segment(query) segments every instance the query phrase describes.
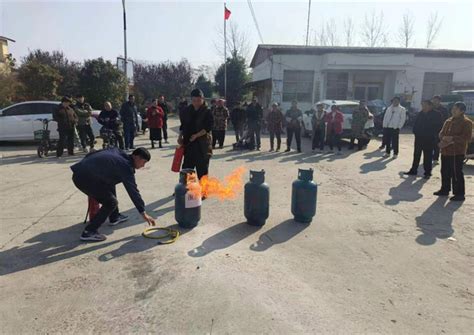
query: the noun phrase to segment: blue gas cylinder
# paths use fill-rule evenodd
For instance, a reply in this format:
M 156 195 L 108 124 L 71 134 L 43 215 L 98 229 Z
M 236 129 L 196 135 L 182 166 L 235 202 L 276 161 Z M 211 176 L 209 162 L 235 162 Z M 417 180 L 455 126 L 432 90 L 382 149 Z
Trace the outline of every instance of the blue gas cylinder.
M 310 223 L 315 215 L 316 214 L 317 192 L 318 186 L 313 181 L 313 169 L 306 170 L 302 169 L 299 169 L 298 174 L 298 179 L 293 182 L 292 187 L 292 200 L 291 209 L 295 221 L 303 223 Z
M 259 171 L 250 171 L 250 180 L 246 184 L 244 188 L 244 214 L 248 224 L 255 226 L 263 226 L 268 218 L 269 216 L 269 186 L 265 182 L 265 170 Z
M 202 202 L 201 189 L 195 171 L 192 169 L 184 169 L 180 171 L 179 182 L 175 188 L 175 218 L 179 225 L 181 227 L 189 229 L 196 227 L 201 218 L 201 206 Z

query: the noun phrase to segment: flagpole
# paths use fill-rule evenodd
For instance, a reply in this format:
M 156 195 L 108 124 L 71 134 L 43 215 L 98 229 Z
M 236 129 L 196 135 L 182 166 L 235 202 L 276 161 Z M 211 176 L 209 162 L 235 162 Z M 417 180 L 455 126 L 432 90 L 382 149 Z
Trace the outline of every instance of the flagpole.
M 122 0 L 123 10 L 123 16 L 124 36 L 124 72 L 126 80 L 127 85 L 126 86 L 125 97 L 126 95 L 125 99 L 128 99 L 129 91 L 128 75 L 127 70 L 128 72 L 127 65 L 128 60 L 127 57 L 127 36 L 126 29 L 127 31 L 126 24 L 126 13 L 125 0 Z
M 227 66 L 226 62 L 227 58 L 226 53 L 226 20 L 227 22 L 225 15 L 224 16 L 224 99 L 227 100 Z M 224 14 L 226 11 L 226 4 L 224 1 Z

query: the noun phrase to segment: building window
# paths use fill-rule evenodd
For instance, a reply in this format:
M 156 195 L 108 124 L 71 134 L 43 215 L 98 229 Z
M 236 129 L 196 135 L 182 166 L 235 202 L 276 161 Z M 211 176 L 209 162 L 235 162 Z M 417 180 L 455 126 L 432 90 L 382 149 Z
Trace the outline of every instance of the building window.
M 314 75 L 314 71 L 301 71 L 285 70 L 283 74 L 283 102 L 289 102 L 293 100 L 297 100 L 299 102 L 312 102 L 312 96 Z
M 327 74 L 327 79 L 326 99 L 335 100 L 346 100 L 348 92 L 348 72 L 334 72 Z
M 453 77 L 453 73 L 444 73 L 426 72 L 424 75 L 423 89 L 422 98 L 423 100 L 427 99 L 431 99 L 434 95 L 449 94 L 452 89 Z

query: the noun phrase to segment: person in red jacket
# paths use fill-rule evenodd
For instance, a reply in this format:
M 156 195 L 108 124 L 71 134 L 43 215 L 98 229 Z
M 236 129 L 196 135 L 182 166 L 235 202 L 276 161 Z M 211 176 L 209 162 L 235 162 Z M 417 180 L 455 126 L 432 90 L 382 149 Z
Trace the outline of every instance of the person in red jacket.
M 145 122 L 147 123 L 149 129 L 151 145 L 152 148 L 155 148 L 154 141 L 159 141 L 159 148 L 162 148 L 162 132 L 163 124 L 164 112 L 162 108 L 158 106 L 158 100 L 153 98 L 152 104 L 147 110 Z
M 327 123 L 327 137 L 329 144 L 331 153 L 335 145 L 339 149 L 337 154 L 341 154 L 341 135 L 343 130 L 343 126 L 344 116 L 338 109 L 336 105 L 331 105 L 331 112 L 327 114 L 325 120 Z

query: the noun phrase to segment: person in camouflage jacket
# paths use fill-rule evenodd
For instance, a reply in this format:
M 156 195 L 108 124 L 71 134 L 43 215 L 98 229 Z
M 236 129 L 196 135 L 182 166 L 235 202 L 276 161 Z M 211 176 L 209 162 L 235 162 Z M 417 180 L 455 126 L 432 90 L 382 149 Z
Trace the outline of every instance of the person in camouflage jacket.
M 283 123 L 283 115 L 278 107 L 278 103 L 273 103 L 272 108 L 270 112 L 267 117 L 267 127 L 269 131 L 270 135 L 270 152 L 274 151 L 274 140 L 276 136 L 277 142 L 277 146 L 276 151 L 279 151 L 281 146 L 281 134 Z
M 219 144 L 219 148 L 223 148 L 225 137 L 227 126 L 227 121 L 229 117 L 229 110 L 225 107 L 223 98 L 216 101 L 216 107 L 212 110 L 214 120 L 212 133 L 213 141 L 213 148 L 215 148 L 217 141 Z

